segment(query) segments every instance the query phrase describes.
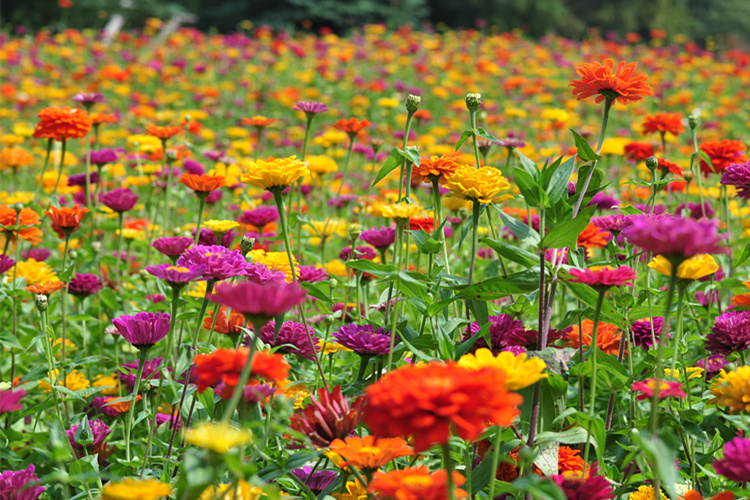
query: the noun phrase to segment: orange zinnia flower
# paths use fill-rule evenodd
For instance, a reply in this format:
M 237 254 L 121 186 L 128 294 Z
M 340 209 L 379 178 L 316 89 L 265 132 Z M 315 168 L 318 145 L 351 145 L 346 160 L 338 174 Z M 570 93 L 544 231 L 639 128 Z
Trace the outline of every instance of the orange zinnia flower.
M 722 173 L 729 165 L 741 163 L 748 161 L 748 157 L 744 152 L 746 147 L 740 140 L 730 140 L 726 139 L 719 142 L 707 142 L 700 145 L 700 149 L 711 159 L 711 165 L 707 164 L 702 158 L 700 164 L 701 170 L 706 176 L 711 173 Z
M 91 114 L 93 125 L 100 125 L 104 123 L 117 123 L 117 118 L 115 114 L 97 113 Z
M 648 135 L 657 132 L 664 134 L 669 133 L 676 136 L 685 131 L 685 127 L 683 123 L 680 113 L 656 113 L 656 114 L 646 116 L 643 126 L 643 135 Z
M 91 118 L 86 110 L 64 106 L 65 107 L 50 107 L 42 109 L 37 116 L 40 120 L 37 124 L 33 136 L 36 138 L 49 138 L 57 140 L 81 138 L 87 135 L 91 129 L 93 124 Z
M 709 500 L 704 498 L 701 494 L 694 490 L 689 490 L 680 500 Z M 724 491 L 710 498 L 710 500 L 734 500 L 735 496 L 734 493 L 728 491 Z
M 173 137 L 182 133 L 182 128 L 178 127 L 170 126 L 158 126 L 153 124 L 149 124 L 146 128 L 147 133 L 152 136 L 156 137 L 163 141 L 165 141 Z
M 454 363 L 432 362 L 421 366 L 408 365 L 391 372 L 374 384 L 368 387 L 365 394 L 368 404 L 364 418 L 374 435 L 386 437 L 414 436 L 414 451 L 421 452 L 436 444 L 447 444 L 452 430 L 463 439 L 473 440 L 486 428 L 488 420 L 492 420 L 496 425 L 509 426 L 517 415 L 516 405 L 522 403 L 522 397 L 505 389 L 505 372 L 493 366 L 472 372 Z
M 362 437 L 347 437 L 344 441 L 337 439 L 330 443 L 330 450 L 345 459 L 341 466 L 351 465 L 359 469 L 374 470 L 389 463 L 397 457 L 413 455 L 413 451 L 403 438 L 379 438 L 369 435 Z
M 242 125 L 251 126 L 257 128 L 263 128 L 267 127 L 271 125 L 277 121 L 276 119 L 271 119 L 261 116 L 255 116 L 251 118 L 243 118 L 239 121 Z
M 43 295 L 48 296 L 54 292 L 66 287 L 66 285 L 63 281 L 49 282 L 45 282 L 27 286 L 25 289 L 29 292 L 36 295 Z
M 114 409 L 120 414 L 128 412 L 130 408 L 132 401 L 119 401 L 114 403 L 108 404 L 112 401 L 120 398 L 118 397 L 109 397 L 104 399 L 105 404 L 110 408 Z M 136 404 L 142 400 L 142 396 L 137 394 L 135 401 Z
M 621 334 L 618 327 L 612 324 L 603 322 L 599 322 L 597 332 L 597 346 L 604 352 L 608 354 L 615 355 L 619 353 L 621 338 Z M 567 340 L 566 347 L 572 347 L 576 349 L 580 347 L 580 331 L 577 324 L 572 326 L 572 330 L 567 333 L 565 337 Z M 591 346 L 591 338 L 593 331 L 593 321 L 589 319 L 584 319 L 582 323 L 582 328 L 583 345 L 587 346 Z
M 578 235 L 578 246 L 586 248 L 602 248 L 606 247 L 611 235 L 608 231 L 606 231 L 592 223 L 589 223 L 585 229 Z
M 33 160 L 33 156 L 25 149 L 18 147 L 8 147 L 10 148 L 5 148 L 0 151 L 0 169 L 10 168 L 15 170 L 21 167 L 29 165 Z
M 221 348 L 209 354 L 200 354 L 195 357 L 197 384 L 199 394 L 222 381 L 225 387 L 221 392 L 222 399 L 229 399 L 239 381 L 241 372 L 248 358 L 249 352 L 248 348 L 228 349 Z M 257 378 L 261 378 L 270 381 L 277 381 L 285 379 L 288 375 L 290 367 L 284 360 L 282 354 L 271 354 L 266 351 L 255 352 L 252 364 L 250 382 Z
M 431 474 L 428 467 L 423 466 L 406 468 L 389 472 L 376 472 L 368 486 L 368 492 L 373 493 L 385 500 L 445 500 L 449 498 L 448 489 L 447 470 L 441 469 Z M 465 478 L 457 471 L 453 471 L 452 475 L 455 488 L 453 498 L 465 498 L 469 495 L 459 487 L 465 482 Z
M 53 230 L 62 238 L 70 234 L 78 229 L 85 214 L 91 211 L 87 208 L 79 208 L 78 204 L 71 208 L 63 207 L 59 209 L 52 204 L 49 209 L 45 214 L 49 216 L 52 223 Z
M 239 334 L 243 331 L 239 328 L 245 326 L 245 320 L 244 315 L 232 309 L 228 319 L 226 313 L 226 308 L 222 306 L 219 312 L 214 329 L 217 333 L 224 334 Z M 204 321 L 204 329 L 210 329 L 213 322 L 213 314 L 209 312 L 209 316 Z
M 747 293 L 734 295 L 731 300 L 731 304 L 740 307 L 745 307 L 750 308 L 750 292 Z M 749 289 L 750 289 L 750 281 L 744 281 L 741 283 Z
M 206 195 L 215 190 L 224 187 L 226 183 L 226 179 L 224 176 L 212 175 L 183 174 L 180 179 L 180 182 L 190 188 L 198 195 L 204 194 Z
M 567 446 L 559 446 L 558 453 L 558 473 L 563 474 L 567 472 L 582 473 L 584 466 L 583 458 L 579 456 L 580 450 L 571 448 Z
M 580 64 L 576 69 L 577 74 L 582 78 L 573 81 L 568 85 L 573 87 L 573 94 L 580 100 L 596 95 L 596 103 L 600 103 L 605 100 L 616 100 L 622 104 L 627 104 L 631 102 L 642 101 L 644 96 L 653 96 L 654 92 L 647 82 L 648 76 L 644 73 L 634 75 L 638 63 L 628 63 L 621 61 L 615 70 L 613 59 L 606 59 L 603 65 L 597 62 Z
M 446 180 L 457 168 L 458 164 L 453 158 L 447 157 L 442 157 L 432 156 L 434 157 L 420 159 L 420 166 L 414 165 L 412 172 L 412 181 L 417 183 L 426 182 L 431 182 L 436 178 L 442 185 Z
M 352 138 L 356 136 L 359 132 L 368 127 L 371 123 L 366 119 L 359 121 L 355 118 L 348 119 L 350 120 L 342 119 L 338 121 L 332 126 L 337 129 L 345 132 Z
M 38 245 L 42 239 L 42 231 L 35 227 L 30 227 L 41 223 L 39 216 L 35 211 L 29 208 L 23 208 L 20 213 L 20 217 L 18 220 L 19 227 L 16 227 L 18 213 L 13 209 L 6 205 L 0 205 L 0 232 L 13 241 L 18 237 L 29 242 L 34 246 Z

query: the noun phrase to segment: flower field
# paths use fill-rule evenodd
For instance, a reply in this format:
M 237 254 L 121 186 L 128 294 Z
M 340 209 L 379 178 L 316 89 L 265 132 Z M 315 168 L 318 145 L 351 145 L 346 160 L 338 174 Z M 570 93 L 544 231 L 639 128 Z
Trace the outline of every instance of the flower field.
M 244 23 L 241 33 L 216 35 L 183 28 L 163 38 L 154 19 L 141 30 L 123 32 L 106 41 L 93 31 L 0 35 L 0 246 L 0 500 L 71 499 L 137 500 L 379 499 L 722 500 L 750 497 L 750 364 L 750 164 L 747 147 L 750 53 L 710 51 L 682 38 L 568 40 L 551 36 L 531 42 L 517 33 L 393 31 L 371 24 L 347 36 L 278 32 Z

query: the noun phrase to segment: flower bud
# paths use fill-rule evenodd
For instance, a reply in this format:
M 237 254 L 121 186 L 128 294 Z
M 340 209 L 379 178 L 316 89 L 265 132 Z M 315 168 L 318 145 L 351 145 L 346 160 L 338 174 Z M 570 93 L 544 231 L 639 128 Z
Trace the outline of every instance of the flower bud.
M 139 272 L 139 275 L 141 279 L 146 280 L 151 276 L 145 269 L 141 269 Z
M 338 280 L 334 278 L 330 278 L 328 281 L 328 283 L 331 289 L 334 290 L 338 285 Z
M 646 167 L 653 171 L 658 167 L 658 160 L 656 157 L 653 156 L 649 157 L 645 160 Z
M 481 154 L 485 156 L 488 154 L 490 149 L 493 144 L 493 141 L 487 140 L 488 139 L 479 138 L 477 142 L 478 148 Z
M 694 176 L 692 172 L 688 171 L 684 171 L 683 173 L 683 177 L 686 182 L 689 183 L 693 180 Z
M 695 129 L 697 127 L 698 123 L 698 116 L 694 114 L 690 114 L 688 118 L 688 122 L 689 126 L 691 129 Z
M 255 238 L 246 236 L 243 236 L 241 240 L 240 245 L 241 252 L 244 256 L 251 251 L 254 247 L 255 243 Z
M 78 254 L 79 253 L 75 250 L 70 250 L 69 253 L 69 257 L 74 260 L 77 258 Z
M 167 160 L 174 161 L 177 159 L 178 153 L 176 150 L 172 149 L 168 149 L 166 153 Z
M 337 320 L 335 316 L 331 315 L 327 315 L 324 317 L 324 321 L 327 325 L 332 326 Z
M 20 212 L 24 207 L 22 203 L 18 202 L 14 204 L 13 208 L 18 212 Z
M 409 93 L 406 100 L 405 106 L 408 112 L 413 113 L 419 109 L 421 101 L 421 96 L 414 95 Z
M 99 253 L 101 252 L 101 248 L 102 246 L 101 242 L 97 241 L 95 241 L 91 243 L 91 246 L 94 251 L 94 252 Z
M 465 99 L 466 105 L 469 111 L 473 112 L 478 110 L 481 106 L 482 100 L 481 94 L 477 93 L 468 93 Z
M 362 226 L 359 224 L 354 223 L 356 224 L 350 224 L 348 227 L 348 232 L 349 236 L 352 241 L 353 242 L 357 240 L 362 232 Z
M 43 294 L 39 294 L 35 296 L 35 304 L 38 311 L 43 312 L 41 311 L 46 311 L 48 307 L 48 297 Z
M 74 443 L 81 445 L 88 445 L 94 443 L 94 437 L 89 424 L 88 417 L 84 416 L 82 421 L 74 435 Z
M 371 147 L 373 148 L 373 152 L 376 154 L 381 149 L 384 144 L 385 141 L 381 138 L 371 138 L 370 143 Z

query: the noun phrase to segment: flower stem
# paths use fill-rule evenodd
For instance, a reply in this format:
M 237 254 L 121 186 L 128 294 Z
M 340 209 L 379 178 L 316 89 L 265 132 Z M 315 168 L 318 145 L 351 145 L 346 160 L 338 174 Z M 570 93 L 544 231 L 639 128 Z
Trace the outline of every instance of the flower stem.
M 43 183 L 44 175 L 48 167 L 53 142 L 53 138 L 49 138 L 47 142 L 46 154 L 40 179 L 35 189 L 34 194 L 32 199 L 35 200 L 38 193 Z
M 490 483 L 489 488 L 489 494 L 488 498 L 491 500 L 494 500 L 495 482 L 495 474 L 499 465 L 500 451 L 500 446 L 502 433 L 500 427 L 496 425 L 495 430 L 495 437 L 493 443 L 493 449 L 491 475 Z M 471 465 L 470 464 L 466 464 L 467 468 Z
M 161 140 L 164 165 L 166 166 L 167 170 L 166 197 L 165 202 L 166 205 L 164 216 L 164 226 L 162 229 L 162 235 L 166 236 L 170 225 L 171 211 L 171 204 L 172 186 L 173 174 L 171 165 L 167 157 L 166 140 Z
M 601 151 L 607 126 L 610 110 L 614 100 L 607 98 L 605 101 L 602 117 L 602 121 L 598 140 L 596 153 L 599 154 Z M 597 165 L 598 161 L 595 159 L 581 189 L 580 194 L 573 212 L 572 218 L 575 218 L 578 214 L 590 182 Z
M 702 183 L 702 173 L 700 168 L 699 149 L 697 139 L 696 127 L 691 127 L 691 137 L 694 148 L 694 152 L 691 156 L 690 166 L 690 170 L 694 175 L 698 182 L 702 217 L 706 218 L 704 197 Z M 698 160 L 698 172 L 694 173 L 693 170 L 696 160 Z
M 670 278 L 666 302 L 663 325 L 659 339 L 659 345 L 655 362 L 654 385 L 654 389 L 651 402 L 650 431 L 655 434 L 658 427 L 659 395 L 661 382 L 663 374 L 663 366 L 664 350 L 668 336 L 670 315 L 673 298 L 677 280 L 677 270 L 680 262 L 672 261 L 672 272 Z
M 172 360 L 174 343 L 174 333 L 177 321 L 180 293 L 181 289 L 177 287 L 173 287 L 171 301 L 171 319 L 166 346 L 165 347 L 166 351 L 163 358 L 173 365 L 177 362 L 177 356 L 174 356 L 174 360 Z
M 478 200 L 474 200 L 472 208 L 472 239 L 471 256 L 468 280 L 468 284 L 471 285 L 473 281 L 473 277 L 476 259 L 476 254 L 478 242 L 478 228 L 480 215 L 481 205 Z
M 118 234 L 117 249 L 117 253 L 115 261 L 115 277 L 118 287 L 118 291 L 123 299 L 123 305 L 124 303 L 124 294 L 122 288 L 122 284 L 120 276 L 120 265 L 122 248 L 123 234 L 123 224 L 124 212 L 118 212 L 118 225 L 119 229 Z
M 61 373 L 64 381 L 65 379 L 66 351 L 66 309 L 68 282 L 61 292 L 61 337 L 62 341 L 61 358 Z M 69 247 L 70 232 L 66 230 L 65 233 L 65 243 L 63 255 L 62 273 L 65 273 L 66 269 L 67 259 Z
M 66 147 L 67 141 L 64 136 L 61 141 L 61 154 L 56 183 L 52 192 L 50 198 L 54 198 L 54 197 L 59 186 L 60 181 L 64 165 L 64 161 L 66 152 Z
M 241 398 L 244 394 L 244 388 L 250 377 L 253 358 L 255 353 L 257 340 L 261 329 L 267 324 L 258 320 L 253 323 L 253 333 L 249 353 L 237 384 L 235 387 L 230 400 L 223 416 L 222 422 L 228 422 L 231 418 Z
M 196 228 L 196 232 L 194 242 L 197 246 L 200 236 L 201 232 L 201 225 L 205 203 L 205 197 L 199 194 L 199 208 L 198 219 Z
M 679 354 L 680 346 L 682 340 L 683 328 L 683 309 L 685 290 L 685 286 L 679 286 L 678 291 L 676 318 L 676 323 L 674 343 L 673 354 L 671 369 L 672 374 L 674 374 Z M 687 372 L 685 372 L 686 381 L 688 376 Z M 684 365 L 683 368 L 687 368 Z
M 595 415 L 596 394 L 598 373 L 597 368 L 598 349 L 597 342 L 598 325 L 605 294 L 605 290 L 600 290 L 598 296 L 593 319 L 593 329 L 591 337 L 591 345 L 588 356 L 591 360 L 592 376 L 591 397 L 589 411 L 589 416 L 592 420 Z M 589 421 L 587 432 L 587 437 L 584 455 L 584 467 L 588 462 L 588 458 L 590 449 L 591 429 L 591 421 Z M 597 442 L 598 447 L 603 445 Z
M 130 463 L 131 457 L 130 444 L 130 440 L 133 422 L 133 415 L 137 401 L 136 400 L 140 386 L 144 367 L 149 349 L 142 349 L 139 354 L 139 362 L 133 391 L 131 395 L 130 405 L 125 426 L 126 460 Z
M 406 176 L 405 180 L 406 198 L 409 199 L 411 195 L 411 175 L 413 166 L 413 162 L 403 159 L 401 165 L 399 191 L 399 202 L 401 198 L 401 189 L 404 183 L 404 164 L 406 167 Z M 405 126 L 403 142 L 403 150 L 406 151 L 410 132 L 411 123 L 414 115 L 414 111 L 408 111 L 407 118 Z
M 215 282 L 214 280 L 208 280 L 207 283 L 206 291 L 203 298 L 195 330 L 193 336 L 192 341 L 192 345 L 193 349 L 197 348 L 199 332 L 204 318 L 207 307 L 208 301 L 208 296 L 213 290 Z M 179 343 L 178 348 L 179 350 Z
M 453 475 L 453 464 L 452 460 L 450 456 L 450 446 L 448 442 L 443 445 L 443 453 L 444 467 L 447 472 L 447 496 L 448 500 L 454 500 L 455 496 L 454 488 Z M 465 465 L 469 467 L 470 463 Z
M 477 110 L 470 110 L 470 122 L 473 140 L 473 146 L 475 158 L 477 169 L 481 168 L 480 155 L 479 156 L 478 139 L 476 133 L 476 116 Z

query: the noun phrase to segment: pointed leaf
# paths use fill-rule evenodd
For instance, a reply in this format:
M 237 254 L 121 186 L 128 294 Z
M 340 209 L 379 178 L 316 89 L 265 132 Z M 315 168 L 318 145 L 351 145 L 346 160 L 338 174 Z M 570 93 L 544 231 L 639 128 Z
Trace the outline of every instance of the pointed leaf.
M 577 150 L 577 156 L 582 160 L 587 162 L 597 160 L 601 158 L 601 156 L 596 154 L 587 141 L 576 132 L 572 129 L 570 129 L 574 137 L 575 143 Z

